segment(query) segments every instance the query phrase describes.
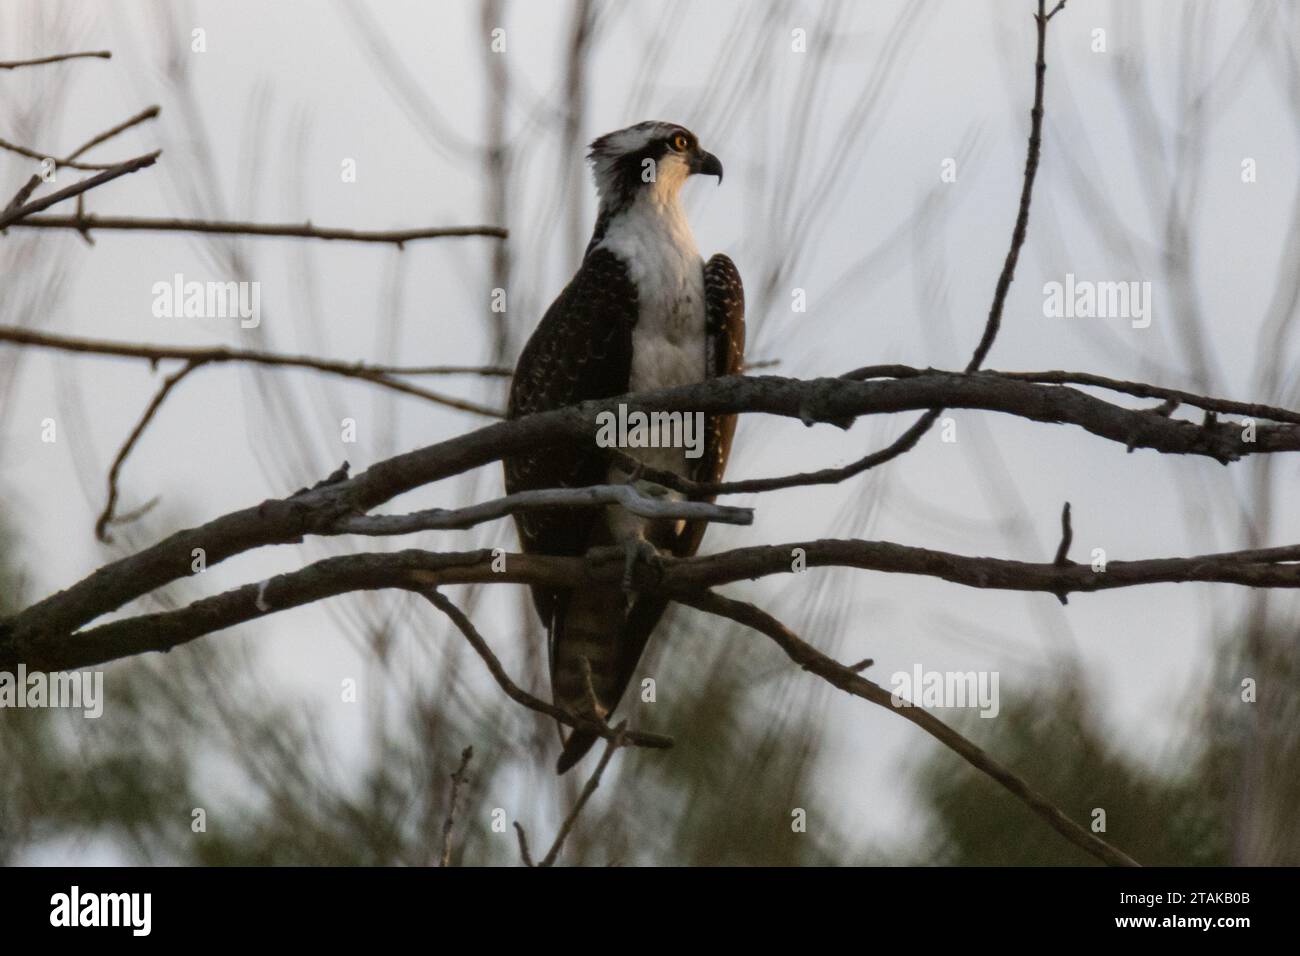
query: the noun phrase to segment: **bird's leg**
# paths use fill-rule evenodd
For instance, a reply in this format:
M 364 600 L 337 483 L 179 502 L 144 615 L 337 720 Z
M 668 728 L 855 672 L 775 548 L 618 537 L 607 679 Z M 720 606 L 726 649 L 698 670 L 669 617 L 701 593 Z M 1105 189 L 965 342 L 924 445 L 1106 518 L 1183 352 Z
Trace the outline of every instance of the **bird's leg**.
M 657 576 L 662 576 L 663 562 L 659 550 L 639 532 L 636 536 L 625 539 L 623 543 L 624 555 L 624 573 L 622 581 L 623 590 L 630 593 L 634 591 L 633 586 L 637 562 L 641 561 L 654 570 Z
M 587 562 L 594 567 L 621 560 L 623 566 L 622 587 L 625 592 L 633 593 L 637 564 L 642 564 L 654 570 L 657 576 L 661 574 L 663 569 L 662 555 L 658 548 L 641 534 L 625 536 L 619 544 L 595 546 L 588 550 L 585 557 Z

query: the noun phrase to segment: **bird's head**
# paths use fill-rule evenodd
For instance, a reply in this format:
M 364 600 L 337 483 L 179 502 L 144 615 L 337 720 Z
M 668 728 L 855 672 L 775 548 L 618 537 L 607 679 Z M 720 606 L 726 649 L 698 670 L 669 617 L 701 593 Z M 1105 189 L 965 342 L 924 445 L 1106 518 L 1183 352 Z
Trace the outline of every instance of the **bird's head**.
M 680 125 L 665 122 L 649 121 L 603 135 L 591 143 L 589 157 L 602 207 L 619 207 L 634 201 L 639 195 L 647 195 L 665 202 L 673 201 L 688 176 L 698 173 L 717 176 L 721 183 L 724 169 L 717 157 L 701 148 L 695 135 Z

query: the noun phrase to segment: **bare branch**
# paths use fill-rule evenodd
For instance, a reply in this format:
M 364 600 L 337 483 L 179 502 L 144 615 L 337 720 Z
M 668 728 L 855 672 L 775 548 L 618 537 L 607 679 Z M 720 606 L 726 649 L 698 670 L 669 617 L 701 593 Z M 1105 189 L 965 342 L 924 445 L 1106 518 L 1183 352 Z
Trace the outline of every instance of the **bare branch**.
M 1185 404 L 1207 411 L 1296 424 L 1300 424 L 1300 412 L 1263 404 L 1226 400 L 1144 383 L 1119 380 L 1089 373 L 1073 372 L 1056 370 L 1039 372 L 1015 372 L 989 371 L 981 374 L 997 375 L 1008 379 L 1049 384 L 1070 384 L 1100 388 L 1141 398 L 1160 399 L 1173 404 Z
M 310 223 L 264 223 L 168 218 L 84 215 L 69 216 L 33 216 L 13 224 L 29 228 L 74 230 L 83 233 L 108 230 L 117 231 L 173 232 L 350 241 L 354 242 L 394 244 L 401 249 L 405 243 L 438 238 L 471 237 L 508 238 L 508 231 L 503 227 L 483 225 L 421 228 L 402 230 L 361 230 L 315 226 Z
M 95 525 L 95 534 L 99 540 L 107 543 L 111 540 L 107 533 L 107 527 L 115 521 L 114 512 L 118 496 L 118 479 L 122 466 L 142 434 L 174 387 L 193 370 L 199 367 L 200 363 L 191 361 L 186 363 L 180 370 L 167 377 L 113 461 L 108 476 L 108 494 L 105 506 Z
M 1146 411 L 1126 409 L 1063 386 L 1046 386 L 991 377 L 936 373 L 903 380 L 857 382 L 834 378 L 803 381 L 773 377 L 733 377 L 583 404 L 502 422 L 380 462 L 354 477 L 226 515 L 177 534 L 137 554 L 112 562 L 77 584 L 26 609 L 13 618 L 13 643 L 33 654 L 42 634 L 64 635 L 142 595 L 189 574 L 194 549 L 202 549 L 208 566 L 253 548 L 299 541 L 306 534 L 335 534 L 339 519 L 366 513 L 402 493 L 526 450 L 593 439 L 598 414 L 625 405 L 632 410 L 692 410 L 712 414 L 756 412 L 824 420 L 934 406 L 985 408 L 1044 422 L 1071 423 L 1126 446 L 1146 447 L 1169 453 L 1206 455 L 1226 463 L 1247 454 L 1300 450 L 1300 425 L 1259 425 L 1248 443 L 1234 423 L 1177 421 Z M 1104 574 L 1073 566 L 1028 574 L 1019 562 L 1007 562 L 997 585 L 986 576 L 1001 564 L 983 565 L 981 559 L 931 560 L 936 553 L 879 544 L 869 554 L 846 552 L 851 566 L 909 569 L 983 587 L 991 586 L 1027 590 L 1102 590 L 1119 578 L 1113 563 Z M 1273 567 L 1223 569 L 1212 565 L 1204 568 L 1146 568 L 1127 584 L 1157 580 L 1221 580 L 1265 586 L 1294 586 L 1289 569 Z M 787 554 L 768 557 L 772 574 L 790 568 Z M 1197 577 L 1208 572 L 1223 573 L 1224 577 Z
M 374 536 L 398 535 L 435 530 L 463 530 L 482 523 L 524 511 L 561 508 L 588 508 L 619 504 L 630 513 L 647 518 L 701 520 L 740 525 L 752 525 L 753 509 L 645 496 L 633 485 L 622 484 L 572 488 L 541 489 L 521 492 L 458 509 L 431 509 L 403 515 L 355 515 L 340 519 L 335 526 L 336 532 Z
M 623 746 L 626 730 L 626 720 L 614 727 L 613 736 L 608 738 L 605 749 L 594 771 L 586 783 L 575 804 L 563 822 L 554 842 L 546 856 L 537 866 L 550 868 L 556 862 L 566 840 L 581 812 L 599 785 L 601 779 L 615 751 Z
M 623 561 L 492 552 L 488 550 L 440 553 L 412 549 L 395 552 L 349 554 L 323 559 L 297 570 L 198 600 L 183 608 L 120 619 L 81 631 L 62 623 L 84 616 L 96 584 L 108 581 L 114 588 L 123 562 L 114 563 L 83 582 L 0 623 L 0 671 L 25 663 L 30 669 L 52 671 L 91 666 L 149 651 L 166 651 L 190 640 L 274 613 L 354 591 L 390 588 L 413 590 L 438 603 L 426 592 L 450 584 L 537 584 L 566 589 L 622 581 Z M 806 567 L 838 567 L 930 577 L 980 589 L 1046 593 L 1093 592 L 1161 583 L 1222 583 L 1253 587 L 1300 588 L 1300 545 L 1174 558 L 1108 562 L 1101 571 L 1082 564 L 1037 563 L 953 554 L 888 542 L 847 539 L 828 539 L 751 547 L 691 558 L 664 557 L 660 570 L 638 569 L 633 583 L 637 590 L 672 597 L 740 581 L 790 573 L 798 550 Z M 509 697 L 573 727 L 589 725 L 516 687 L 479 636 L 470 640 Z M 191 541 L 185 531 L 169 540 Z M 607 739 L 608 727 L 596 731 Z
M 1043 0 L 1039 0 L 1034 97 L 1021 193 L 1009 248 L 996 284 L 993 298 L 981 338 L 965 369 L 966 373 L 973 373 L 981 367 L 1000 329 L 1003 312 L 1020 253 L 1026 239 L 1030 206 L 1041 150 L 1046 63 L 1045 58 L 1046 24 L 1048 18 L 1043 17 Z M 942 413 L 942 407 L 937 406 L 928 410 L 889 445 L 845 466 L 763 480 L 762 484 L 748 490 L 772 490 L 809 484 L 837 483 L 887 463 L 910 451 L 931 428 Z
M 1061 516 L 1062 535 L 1053 562 L 1054 566 L 1063 567 L 1069 565 L 1068 552 L 1072 542 L 1073 534 L 1071 520 L 1071 508 L 1069 502 L 1065 502 Z M 1062 605 L 1068 605 L 1068 598 L 1066 592 L 1057 592 L 1058 599 Z
M 59 165 L 69 165 L 85 152 L 131 128 L 159 115 L 160 106 L 154 105 L 90 139 L 64 158 L 58 161 Z M 34 173 L 5 207 L 6 212 L 21 207 L 40 185 L 41 177 Z M 84 194 L 77 196 L 78 202 L 77 213 L 82 214 Z
M 1036 22 L 1035 87 L 1022 187 L 1010 245 L 995 287 L 995 291 L 983 334 L 966 368 L 966 372 L 974 372 L 981 367 L 999 331 L 1007 296 L 1013 281 L 1020 253 L 1026 239 L 1033 188 L 1041 154 L 1046 65 L 1045 55 L 1047 20 L 1043 15 L 1044 0 L 1038 0 L 1038 15 Z
M 257 364 L 297 367 L 338 374 L 377 376 L 442 376 L 465 375 L 508 378 L 513 376 L 513 369 L 506 366 L 452 365 L 401 366 L 343 362 L 302 355 L 289 355 L 216 346 L 194 348 L 118 342 L 75 337 L 11 326 L 0 325 L 0 342 L 86 354 L 140 359 L 155 362 L 172 359 L 180 361 L 203 363 L 243 362 Z M 777 366 L 780 360 L 761 360 L 746 366 L 746 371 Z
M 947 405 L 931 408 L 892 445 L 847 466 L 767 478 L 714 482 L 697 482 L 655 469 L 643 469 L 646 478 L 694 497 L 712 497 L 723 494 L 751 493 L 812 485 L 837 483 L 893 458 L 916 444 L 939 413 L 936 408 L 974 407 L 963 402 L 950 400 Z M 1214 422 L 1196 424 L 1173 420 L 1155 410 L 1123 409 L 1125 413 L 1139 416 L 1121 427 L 1116 420 L 1106 427 L 1107 437 L 1120 442 L 1130 451 L 1138 447 L 1152 447 L 1165 452 L 1175 452 L 1173 446 L 1149 444 L 1152 423 L 1159 421 L 1190 429 L 1185 434 L 1189 438 L 1195 433 L 1206 435 L 1217 432 L 1226 441 L 1218 452 L 1207 452 L 1209 456 L 1224 463 L 1266 450 L 1245 440 L 1241 429 Z M 1041 417 L 1028 409 L 1037 404 L 1037 399 L 1029 400 L 1014 414 L 1040 421 L 1073 422 L 1096 434 L 1103 434 L 1092 426 L 1101 423 L 1090 414 L 1079 416 L 1063 408 L 1074 399 L 1044 392 L 1038 394 L 1059 409 L 1060 414 Z M 1017 380 L 1004 373 L 976 373 L 969 375 L 930 369 L 905 377 L 906 381 L 918 383 L 940 377 L 960 382 Z M 797 414 L 807 423 L 822 421 L 840 425 L 856 416 L 851 413 L 839 417 L 821 402 L 821 397 L 811 397 Z M 857 381 L 852 372 L 837 381 Z M 1284 419 L 1297 414 L 1274 409 Z M 1128 438 L 1120 438 L 1119 433 L 1130 428 Z M 1067 389 L 1073 396 L 1085 394 Z M 1229 445 L 1236 445 L 1236 451 L 1229 451 Z M 1111 410 L 1120 407 L 1105 403 Z M 1085 424 L 1083 418 L 1091 419 L 1091 424 Z
M 192 348 L 114 342 L 73 337 L 8 326 L 0 326 L 0 342 L 63 351 L 144 360 L 152 363 L 173 359 L 196 365 L 238 363 L 275 367 L 301 368 L 366 381 L 397 392 L 456 409 L 493 418 L 501 418 L 503 413 L 498 409 L 430 390 L 398 380 L 397 375 L 429 373 L 427 369 L 410 370 L 400 367 L 350 363 L 299 355 L 288 355 L 217 346 Z M 471 371 L 465 367 L 453 367 L 458 371 Z
M 85 171 L 99 171 L 111 169 L 116 164 L 100 164 L 84 163 L 68 160 L 56 159 L 52 153 L 43 153 L 0 138 L 0 148 L 39 161 L 52 160 L 56 168 L 70 168 Z
M 513 825 L 516 831 L 521 858 L 525 866 L 529 868 L 533 868 L 537 865 L 533 862 L 529 849 L 525 832 L 521 824 L 516 820 Z
M 1020 777 L 959 733 L 920 707 L 909 703 L 895 704 L 891 692 L 826 656 L 801 639 L 775 618 L 751 604 L 726 598 L 710 592 L 674 596 L 676 600 L 703 611 L 725 617 L 759 631 L 773 640 L 792 661 L 838 688 L 877 705 L 915 724 L 1014 795 L 1059 833 L 1084 851 L 1110 865 L 1137 866 L 1136 861 L 1072 820 Z
M 0 69 L 10 70 L 29 66 L 49 64 L 81 58 L 88 58 L 111 59 L 112 55 L 111 51 L 104 50 L 102 51 L 89 51 L 55 55 L 32 59 L 11 61 L 0 61 Z
M 65 161 L 73 161 L 96 146 L 101 144 L 142 123 L 158 116 L 161 108 L 157 105 L 152 105 L 124 121 L 93 137 L 68 155 Z
M 157 150 L 150 153 L 119 164 L 107 170 L 38 199 L 0 213 L 0 230 L 17 223 L 25 217 L 120 177 L 153 165 L 162 151 Z
M 442 842 L 442 848 L 439 858 L 439 866 L 444 867 L 449 866 L 452 852 L 451 836 L 459 791 L 466 778 L 468 766 L 473 756 L 473 746 L 466 746 L 462 752 L 459 767 L 450 777 L 452 784 L 447 814 L 443 827 Z

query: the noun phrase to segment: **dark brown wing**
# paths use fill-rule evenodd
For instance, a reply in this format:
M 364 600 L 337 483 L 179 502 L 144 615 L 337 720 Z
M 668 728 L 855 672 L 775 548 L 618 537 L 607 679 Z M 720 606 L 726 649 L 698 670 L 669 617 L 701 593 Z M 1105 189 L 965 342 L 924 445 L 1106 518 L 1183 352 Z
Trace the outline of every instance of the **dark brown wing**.
M 715 254 L 705 265 L 706 320 L 708 333 L 706 361 L 707 374 L 711 378 L 742 373 L 744 361 L 745 333 L 744 311 L 745 307 L 743 284 L 738 271 L 732 260 L 724 254 Z M 704 453 L 697 462 L 696 481 L 716 482 L 722 479 L 726 467 L 737 422 L 737 415 L 709 416 Z M 676 556 L 689 556 L 696 553 L 708 522 L 688 522 L 674 549 Z
M 555 409 L 587 400 L 611 397 L 628 391 L 632 356 L 632 331 L 638 315 L 637 291 L 621 261 L 607 250 L 596 250 L 586 257 L 576 275 L 549 308 L 521 353 L 512 385 L 508 408 L 508 418 Z M 543 488 L 587 486 L 607 481 L 608 456 L 592 444 L 545 447 L 504 460 L 507 493 Z M 580 556 L 589 548 L 593 525 L 601 514 L 596 510 L 561 509 L 554 512 L 532 511 L 514 515 L 525 552 Z M 533 586 L 533 600 L 544 625 L 549 628 L 559 593 L 550 588 Z

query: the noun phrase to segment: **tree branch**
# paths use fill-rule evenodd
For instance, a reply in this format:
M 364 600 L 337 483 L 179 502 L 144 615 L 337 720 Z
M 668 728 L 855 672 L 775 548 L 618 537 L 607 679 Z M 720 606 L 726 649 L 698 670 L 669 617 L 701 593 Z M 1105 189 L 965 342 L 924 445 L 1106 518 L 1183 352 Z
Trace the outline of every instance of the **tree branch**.
M 698 520 L 740 525 L 752 525 L 753 509 L 645 496 L 635 486 L 623 484 L 572 488 L 541 489 L 521 492 L 458 509 L 432 509 L 401 515 L 358 515 L 341 518 L 333 528 L 338 533 L 378 536 L 398 535 L 435 530 L 462 530 L 515 513 L 544 509 L 585 508 L 619 505 L 630 513 L 647 518 Z
M 122 176 L 130 174 L 154 164 L 162 150 L 157 150 L 147 154 L 121 163 L 109 169 L 43 197 L 0 213 L 0 230 L 17 223 L 27 216 L 85 192 Z
M 74 230 L 84 234 L 94 230 L 168 232 L 295 238 L 393 244 L 401 249 L 408 242 L 439 238 L 470 237 L 508 238 L 508 231 L 504 227 L 481 225 L 421 228 L 401 230 L 362 230 L 315 226 L 310 223 L 263 223 L 232 221 L 217 221 L 161 217 L 102 216 L 84 214 L 71 216 L 31 216 L 13 224 L 29 228 Z
M 71 165 L 74 160 L 96 146 L 135 126 L 159 115 L 160 107 L 155 105 L 149 107 L 115 126 L 93 137 L 58 162 L 61 165 Z M 6 206 L 5 212 L 21 207 L 40 185 L 41 177 L 34 173 Z M 82 197 L 78 195 L 79 211 Z
M 0 138 L 0 148 L 37 161 L 53 160 L 56 168 L 69 168 L 84 171 L 101 171 L 111 169 L 116 164 L 95 164 L 55 158 L 53 153 L 44 153 Z
M 240 363 L 273 367 L 301 368 L 364 381 L 404 394 L 455 409 L 493 418 L 502 418 L 502 412 L 498 409 L 434 391 L 399 380 L 394 376 L 426 374 L 486 374 L 482 368 L 459 366 L 408 368 L 336 361 L 308 356 L 280 354 L 219 346 L 194 348 L 127 343 L 79 338 L 9 326 L 0 326 L 0 343 L 78 353 L 136 359 L 154 363 L 166 360 L 176 360 L 195 365 Z
M 26 60 L 0 61 L 0 69 L 10 70 L 30 66 L 48 64 L 81 58 L 88 58 L 111 59 L 112 55 L 111 51 L 103 50 L 61 54 Z
M 110 468 L 107 481 L 108 493 L 104 508 L 95 525 L 95 534 L 99 540 L 106 543 L 111 540 L 107 533 L 109 524 L 114 522 L 114 513 L 118 496 L 118 479 L 122 466 L 142 434 L 174 387 L 191 372 L 199 367 L 200 363 L 192 361 L 186 363 L 180 370 L 167 377 L 116 456 Z
M 626 721 L 622 721 L 614 729 L 613 736 L 608 738 L 604 751 L 594 771 L 587 781 L 575 804 L 563 822 L 549 851 L 538 866 L 543 867 L 551 867 L 555 864 L 566 840 L 581 812 L 595 791 L 615 751 L 624 745 Z
M 460 766 L 450 777 L 452 784 L 447 814 L 444 822 L 442 834 L 442 847 L 439 857 L 439 867 L 450 867 L 452 848 L 451 836 L 459 791 L 466 779 L 468 767 L 473 755 L 473 746 L 467 746 L 462 750 Z
M 1150 412 L 1122 408 L 1064 386 L 1046 386 L 985 376 L 933 373 L 909 379 L 862 382 L 834 379 L 803 381 L 773 377 L 734 377 L 594 402 L 502 422 L 380 462 L 356 476 L 229 514 L 176 534 L 139 553 L 111 563 L 79 583 L 20 612 L 10 623 L 19 644 L 31 650 L 42 634 L 63 635 L 167 583 L 189 575 L 194 549 L 201 549 L 208 566 L 257 547 L 298 542 L 307 534 L 336 534 L 339 520 L 368 512 L 397 495 L 526 450 L 593 439 L 598 414 L 625 405 L 631 410 L 698 411 L 708 414 L 755 412 L 824 420 L 942 405 L 1001 411 L 1036 421 L 1073 424 L 1128 447 L 1146 447 L 1169 453 L 1204 455 L 1226 463 L 1247 454 L 1300 450 L 1300 425 L 1260 425 L 1249 443 L 1234 424 L 1214 421 L 1197 425 Z M 1055 591 L 1063 583 L 1071 590 L 1101 590 L 1115 577 L 1113 564 L 1106 574 L 1095 574 L 1088 568 L 1051 568 L 1048 577 L 1034 577 L 1032 586 L 1013 583 L 1012 588 Z M 722 484 L 723 491 L 765 485 L 765 481 Z M 1259 581 L 1264 584 L 1277 569 L 1265 568 Z M 1199 580 L 1207 578 L 1176 577 L 1155 580 Z
M 676 601 L 706 612 L 728 618 L 758 631 L 773 640 L 792 661 L 838 688 L 883 708 L 915 724 L 1015 796 L 1060 834 L 1086 852 L 1110 865 L 1137 866 L 1136 861 L 1072 820 L 1020 777 L 948 725 L 916 705 L 895 706 L 892 693 L 821 653 L 801 639 L 775 618 L 751 604 L 730 599 L 708 592 L 675 596 Z
M 1141 398 L 1159 399 L 1222 414 L 1234 414 L 1253 418 L 1300 424 L 1300 412 L 1263 404 L 1226 400 L 1144 383 L 1120 380 L 1094 374 L 1056 370 L 1039 372 L 1014 372 L 990 371 L 982 374 L 996 375 L 1007 379 L 1047 384 L 1080 385 L 1100 388 Z
M 1044 0 L 1038 0 L 1037 33 L 1034 95 L 1024 171 L 1016 218 L 1007 254 L 996 284 L 993 298 L 981 338 L 965 369 L 968 374 L 980 369 L 999 332 L 1007 296 L 1013 280 L 1020 253 L 1026 239 L 1030 207 L 1041 150 L 1046 63 L 1045 58 L 1046 25 L 1051 16 L 1043 16 Z M 889 445 L 842 467 L 769 479 L 749 490 L 772 490 L 810 484 L 837 483 L 889 462 L 910 451 L 932 427 L 942 413 L 943 407 L 936 406 L 929 409 Z
M 91 666 L 145 652 L 164 651 L 204 635 L 279 612 L 354 591 L 394 588 L 417 591 L 438 604 L 426 591 L 450 584 L 523 584 L 570 588 L 622 581 L 623 564 L 616 556 L 561 557 L 482 551 L 440 553 L 412 549 L 393 552 L 347 554 L 323 559 L 300 569 L 200 599 L 183 608 L 121 619 L 86 629 L 58 628 L 63 621 L 85 615 L 85 599 L 76 591 L 89 586 L 85 581 L 0 623 L 0 671 L 25 663 L 29 669 L 51 671 Z M 664 557 L 658 571 L 638 567 L 634 582 L 636 590 L 673 597 L 741 581 L 792 573 L 796 550 L 807 568 L 837 567 L 935 578 L 973 588 L 1051 594 L 1100 591 L 1161 583 L 1222 583 L 1254 587 L 1300 588 L 1300 545 L 1193 556 L 1108 562 L 1102 572 L 1089 565 L 1021 562 L 1009 559 L 960 555 L 882 541 L 825 539 L 745 548 L 689 558 Z M 560 711 L 503 683 L 511 697 L 565 723 Z M 118 571 L 105 569 L 86 580 L 93 583 Z M 500 668 L 485 657 L 490 669 Z

